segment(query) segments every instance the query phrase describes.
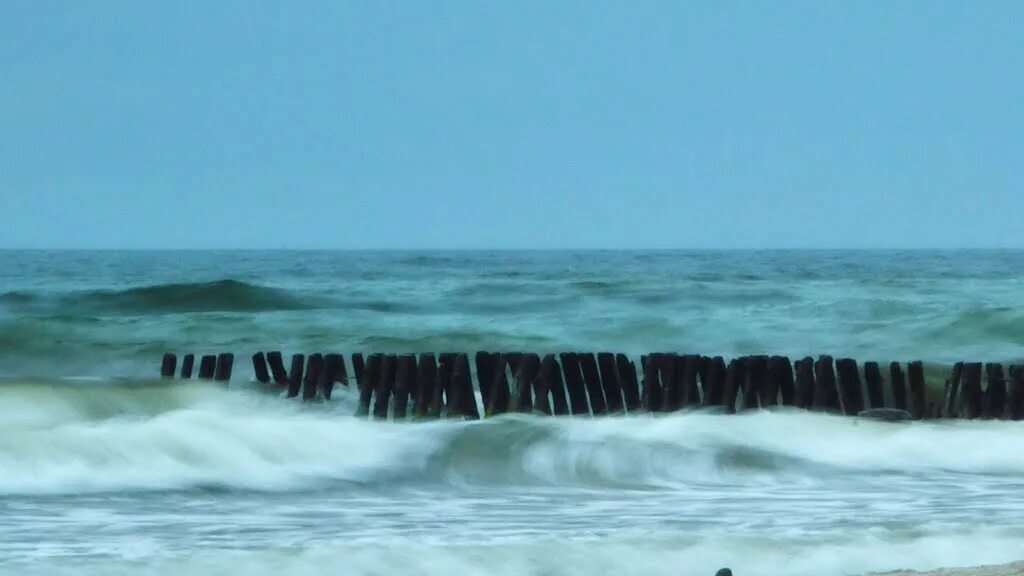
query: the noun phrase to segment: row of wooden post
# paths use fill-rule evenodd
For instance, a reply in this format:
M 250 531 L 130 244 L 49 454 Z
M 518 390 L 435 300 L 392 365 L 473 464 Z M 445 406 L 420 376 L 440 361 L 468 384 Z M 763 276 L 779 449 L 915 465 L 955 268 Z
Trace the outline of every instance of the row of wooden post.
M 351 363 L 360 395 L 356 416 L 403 419 L 410 415 L 420 418 L 452 417 L 473 418 L 510 412 L 530 412 L 574 416 L 637 412 L 671 412 L 692 407 L 719 407 L 727 413 L 782 405 L 818 411 L 855 415 L 867 409 L 890 408 L 906 411 L 913 418 L 1024 418 L 1024 367 L 1011 366 L 1006 374 L 1001 364 L 956 363 L 948 379 L 940 402 L 929 402 L 922 362 L 890 363 L 886 380 L 878 362 L 864 362 L 862 371 L 853 358 L 807 357 L 794 362 L 783 356 L 746 356 L 732 359 L 658 352 L 640 357 L 640 378 L 635 364 L 626 354 L 570 352 L 551 354 L 477 352 L 473 358 L 477 383 L 475 388 L 468 353 L 379 354 L 352 354 Z M 335 385 L 350 383 L 345 358 L 339 354 L 293 354 L 288 371 L 281 352 L 255 353 L 252 358 L 256 380 L 285 389 L 287 397 L 330 399 Z M 230 379 L 234 355 L 202 356 L 199 377 L 222 381 Z M 160 373 L 165 377 L 175 376 L 177 356 L 165 354 Z M 190 378 L 194 355 L 185 355 L 180 376 Z M 477 404 L 475 389 L 479 389 L 483 407 Z
M 224 353 L 216 355 L 201 355 L 197 379 L 211 380 L 226 382 L 230 380 L 232 374 L 234 361 L 234 353 Z M 174 378 L 177 372 L 177 356 L 173 353 L 164 353 L 161 364 L 161 378 Z M 180 378 L 187 379 L 192 377 L 195 361 L 195 355 L 190 353 L 183 356 L 180 374 Z

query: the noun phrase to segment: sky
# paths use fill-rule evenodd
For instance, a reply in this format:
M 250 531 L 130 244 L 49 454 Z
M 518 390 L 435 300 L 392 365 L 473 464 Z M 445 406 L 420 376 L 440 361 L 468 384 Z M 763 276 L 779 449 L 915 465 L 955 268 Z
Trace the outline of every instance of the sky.
M 0 0 L 0 248 L 461 248 L 1024 248 L 1024 2 L 618 1 L 365 1 L 112 1 Z

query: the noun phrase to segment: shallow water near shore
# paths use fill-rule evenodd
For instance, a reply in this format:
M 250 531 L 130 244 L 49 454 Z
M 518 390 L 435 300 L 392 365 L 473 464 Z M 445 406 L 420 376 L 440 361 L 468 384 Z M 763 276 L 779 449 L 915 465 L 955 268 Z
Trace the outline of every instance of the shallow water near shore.
M 782 410 L 730 416 L 697 412 L 579 420 L 516 415 L 475 422 L 385 423 L 354 419 L 354 392 L 341 386 L 330 404 L 302 404 L 250 383 L 244 354 L 259 349 L 412 351 L 605 349 L 630 353 L 665 350 L 706 353 L 843 354 L 863 360 L 1017 360 L 1021 357 L 1024 256 L 1017 252 L 945 253 L 234 253 L 0 253 L 0 574 L 145 574 L 562 575 L 710 575 L 727 564 L 740 576 L 849 574 L 1003 563 L 1024 557 L 1024 423 L 994 421 L 885 423 Z M 166 350 L 241 354 L 232 386 L 151 379 Z

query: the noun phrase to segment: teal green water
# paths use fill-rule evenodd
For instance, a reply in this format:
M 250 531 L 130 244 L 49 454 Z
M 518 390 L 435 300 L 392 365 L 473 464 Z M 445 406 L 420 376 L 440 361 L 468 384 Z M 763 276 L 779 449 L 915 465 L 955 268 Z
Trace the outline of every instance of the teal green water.
M 342 387 L 329 404 L 302 404 L 251 385 L 243 357 L 231 386 L 153 380 L 162 352 L 282 351 L 611 350 L 635 354 L 656 350 L 709 354 L 847 355 L 863 360 L 1017 360 L 1024 356 L 1024 252 L 744 252 L 434 253 L 0 252 L 0 573 L 34 574 L 517 575 L 700 575 L 730 564 L 739 576 L 861 574 L 879 570 L 1004 562 L 1023 558 L 1024 428 L 1017 422 L 918 422 L 898 425 L 787 411 L 728 416 L 698 413 L 580 420 L 511 416 L 477 422 L 381 423 L 353 419 L 355 393 Z

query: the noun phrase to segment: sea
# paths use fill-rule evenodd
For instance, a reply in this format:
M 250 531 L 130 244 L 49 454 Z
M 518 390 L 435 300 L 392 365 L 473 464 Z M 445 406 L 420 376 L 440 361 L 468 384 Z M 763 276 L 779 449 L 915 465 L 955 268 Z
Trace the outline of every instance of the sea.
M 726 415 L 698 411 L 585 418 L 508 415 L 475 421 L 383 422 L 355 418 L 356 384 L 338 386 L 330 402 L 301 402 L 254 382 L 248 355 L 261 350 L 295 352 L 607 351 L 638 355 L 655 351 L 731 356 L 745 354 L 830 355 L 882 362 L 920 360 L 939 367 L 958 361 L 1024 362 L 1024 251 L 430 251 L 356 252 L 220 251 L 0 251 L 0 574 L 45 575 L 673 576 L 710 576 L 727 565 L 736 576 L 823 576 L 1000 563 L 1024 559 L 1024 422 L 940 420 L 892 423 L 782 409 Z M 231 384 L 157 378 L 163 352 L 236 353 Z

